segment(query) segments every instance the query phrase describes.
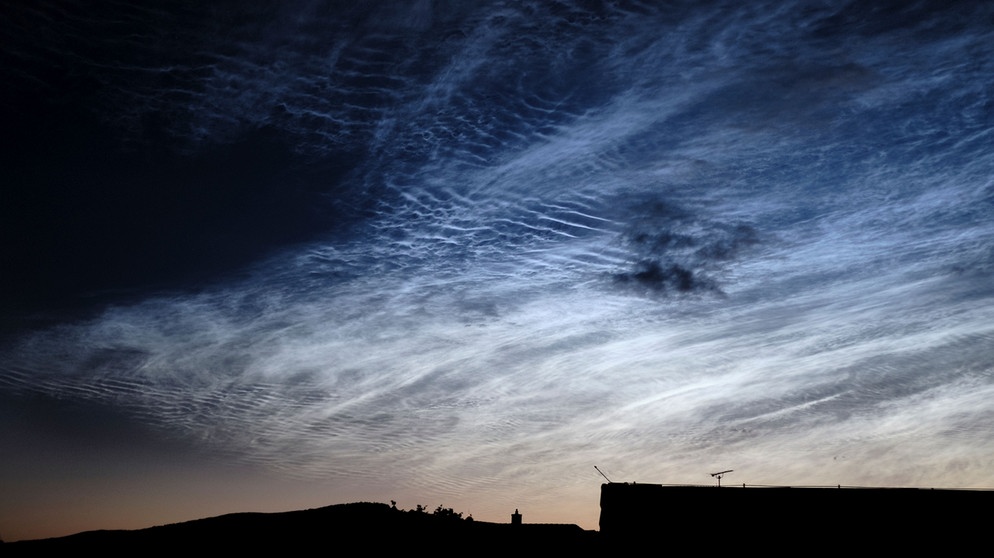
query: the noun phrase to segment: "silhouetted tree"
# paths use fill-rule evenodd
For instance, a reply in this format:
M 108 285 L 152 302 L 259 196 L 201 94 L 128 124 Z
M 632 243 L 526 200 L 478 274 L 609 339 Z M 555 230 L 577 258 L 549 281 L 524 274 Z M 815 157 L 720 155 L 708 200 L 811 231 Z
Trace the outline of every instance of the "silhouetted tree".
M 447 519 L 457 520 L 462 518 L 462 512 L 456 512 L 451 508 L 444 508 L 441 504 L 434 510 L 433 515 L 438 516 L 442 518 Z

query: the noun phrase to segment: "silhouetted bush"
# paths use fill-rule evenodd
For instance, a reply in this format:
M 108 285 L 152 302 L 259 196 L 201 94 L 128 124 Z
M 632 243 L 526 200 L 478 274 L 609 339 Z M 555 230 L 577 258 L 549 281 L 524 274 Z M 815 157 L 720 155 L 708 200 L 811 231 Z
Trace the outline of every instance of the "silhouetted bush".
M 451 508 L 444 508 L 441 504 L 434 510 L 433 515 L 444 519 L 451 520 L 458 520 L 462 519 L 462 512 L 456 512 Z

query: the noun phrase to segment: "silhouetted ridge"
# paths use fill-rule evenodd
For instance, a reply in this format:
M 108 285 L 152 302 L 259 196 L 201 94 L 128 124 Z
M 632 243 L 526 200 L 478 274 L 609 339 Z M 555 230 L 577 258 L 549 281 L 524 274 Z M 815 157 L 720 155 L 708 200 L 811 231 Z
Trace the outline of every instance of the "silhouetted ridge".
M 463 550 L 470 551 L 474 549 L 507 550 L 526 548 L 553 550 L 575 550 L 595 542 L 596 532 L 585 531 L 576 525 L 542 524 L 512 525 L 462 519 L 459 515 L 399 509 L 380 503 L 352 503 L 305 510 L 275 513 L 237 513 L 137 530 L 108 530 L 90 531 L 64 537 L 8 543 L 4 551 L 27 553 L 90 550 L 129 552 L 154 549 L 179 551 L 217 544 L 226 551 L 311 551 L 316 548 L 351 548 L 369 552 L 398 551 L 408 552 L 414 549 Z

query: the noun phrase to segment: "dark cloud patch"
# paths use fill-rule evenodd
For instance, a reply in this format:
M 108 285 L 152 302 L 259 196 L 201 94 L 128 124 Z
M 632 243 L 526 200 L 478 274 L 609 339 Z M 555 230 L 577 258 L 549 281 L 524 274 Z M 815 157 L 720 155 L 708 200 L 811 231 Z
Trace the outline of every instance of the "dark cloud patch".
M 639 287 L 654 292 L 672 292 L 685 293 L 703 291 L 717 291 L 713 281 L 702 275 L 675 263 L 667 263 L 651 260 L 645 260 L 637 263 L 632 270 L 615 274 L 614 278 L 617 283 Z
M 622 242 L 632 255 L 632 263 L 629 268 L 613 274 L 615 284 L 634 286 L 654 292 L 722 292 L 714 275 L 744 255 L 745 251 L 761 242 L 761 232 L 749 223 L 737 222 L 728 223 L 708 216 L 704 211 L 693 211 L 655 195 L 631 205 L 632 224 L 622 233 Z

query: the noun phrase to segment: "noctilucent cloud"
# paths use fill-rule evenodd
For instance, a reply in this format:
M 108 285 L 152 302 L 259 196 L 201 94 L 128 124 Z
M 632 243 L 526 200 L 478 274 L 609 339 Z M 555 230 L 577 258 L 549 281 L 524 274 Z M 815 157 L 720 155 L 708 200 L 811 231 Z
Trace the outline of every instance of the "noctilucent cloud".
M 63 535 L 90 529 L 136 528 L 239 511 L 277 511 L 356 501 L 451 507 L 480 520 L 506 522 L 517 507 L 529 522 L 573 523 L 596 530 L 601 471 L 614 481 L 713 484 L 710 472 L 732 469 L 722 484 L 993 487 L 994 470 L 994 5 L 970 2 L 715 2 L 561 1 L 181 2 L 158 6 L 68 0 L 17 4 L 0 15 L 3 200 L 0 206 L 0 443 L 0 536 L 7 540 Z

